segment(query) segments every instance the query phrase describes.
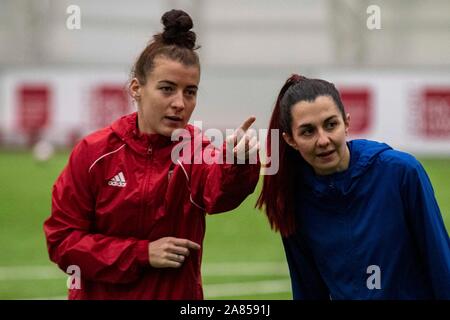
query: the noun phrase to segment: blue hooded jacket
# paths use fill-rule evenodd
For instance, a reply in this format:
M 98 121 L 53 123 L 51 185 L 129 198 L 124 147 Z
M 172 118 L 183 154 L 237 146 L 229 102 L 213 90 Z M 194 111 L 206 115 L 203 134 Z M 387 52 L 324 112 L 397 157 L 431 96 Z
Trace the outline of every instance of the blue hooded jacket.
M 302 164 L 300 180 L 296 197 L 296 214 L 297 232 L 283 241 L 290 272 L 294 299 L 450 299 L 450 243 L 430 180 L 420 163 L 411 155 L 394 150 L 386 144 L 365 140 L 354 140 L 347 143 L 350 150 L 350 164 L 347 170 L 326 176 L 316 176 L 310 165 Z

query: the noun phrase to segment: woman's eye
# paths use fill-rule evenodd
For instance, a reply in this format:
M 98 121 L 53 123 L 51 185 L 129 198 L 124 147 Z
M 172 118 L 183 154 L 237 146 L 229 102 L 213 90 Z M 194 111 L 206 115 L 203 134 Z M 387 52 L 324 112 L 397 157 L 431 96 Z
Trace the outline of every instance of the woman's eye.
M 337 126 L 337 122 L 330 122 L 325 126 L 329 129 L 332 129 L 336 127 Z
M 159 89 L 163 91 L 164 92 L 168 92 L 166 93 L 171 92 L 173 91 L 173 88 L 171 87 L 162 87 Z
M 196 90 L 187 90 L 187 94 L 191 96 L 196 96 L 196 92 L 197 94 Z
M 313 134 L 313 130 L 311 129 L 304 129 L 306 130 L 302 130 L 301 133 L 302 136 L 309 136 Z

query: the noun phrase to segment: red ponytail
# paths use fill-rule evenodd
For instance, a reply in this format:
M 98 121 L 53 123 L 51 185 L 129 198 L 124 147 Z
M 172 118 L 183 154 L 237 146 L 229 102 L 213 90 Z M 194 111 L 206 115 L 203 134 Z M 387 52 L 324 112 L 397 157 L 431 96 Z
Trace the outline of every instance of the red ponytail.
M 270 120 L 269 129 L 267 140 L 267 149 L 268 157 L 271 158 L 271 130 L 276 129 L 280 131 L 278 144 L 279 148 L 279 171 L 274 175 L 265 175 L 264 177 L 262 190 L 255 207 L 265 210 L 272 229 L 279 232 L 285 237 L 295 232 L 296 227 L 295 218 L 295 184 L 300 157 L 298 153 L 287 144 L 282 137 L 283 132 L 291 134 L 291 130 L 282 125 L 281 108 L 281 102 L 287 90 L 294 84 L 306 78 L 294 74 L 286 82 L 280 91 Z

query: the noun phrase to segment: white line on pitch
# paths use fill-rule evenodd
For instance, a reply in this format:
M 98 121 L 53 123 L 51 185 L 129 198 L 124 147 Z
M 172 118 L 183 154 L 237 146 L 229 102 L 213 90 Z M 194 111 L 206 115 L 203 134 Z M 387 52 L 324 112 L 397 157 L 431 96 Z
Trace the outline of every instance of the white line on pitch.
M 234 283 L 214 284 L 204 285 L 204 293 L 205 299 L 212 299 L 220 297 L 247 296 L 252 295 L 257 295 L 275 293 L 287 293 L 291 291 L 291 284 L 290 280 L 265 280 L 263 281 L 241 282 Z
M 237 262 L 233 263 L 207 263 L 202 266 L 202 276 L 219 276 L 250 275 L 254 276 L 271 275 L 284 275 L 288 276 L 288 269 L 286 263 L 274 262 Z
M 286 263 L 272 262 L 237 262 L 235 263 L 210 263 L 202 265 L 202 272 L 203 276 L 235 276 L 239 275 L 244 276 L 248 275 L 257 276 L 284 275 L 288 276 L 288 271 Z M 4 266 L 0 268 L 0 281 L 13 280 L 36 280 L 57 279 L 61 279 L 68 276 L 55 266 Z
M 247 296 L 280 293 L 291 293 L 291 285 L 290 280 L 265 280 L 263 281 L 239 282 L 203 285 L 204 295 L 205 299 L 214 299 L 222 297 Z M 57 296 L 53 297 L 32 298 L 32 300 L 65 300 L 68 298 L 64 296 Z

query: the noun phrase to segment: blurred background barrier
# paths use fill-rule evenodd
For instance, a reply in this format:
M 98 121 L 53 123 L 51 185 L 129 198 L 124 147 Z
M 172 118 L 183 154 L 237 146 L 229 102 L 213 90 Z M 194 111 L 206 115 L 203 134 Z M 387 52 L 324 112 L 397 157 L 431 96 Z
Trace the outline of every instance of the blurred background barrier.
M 198 39 L 202 73 L 197 107 L 190 121 L 202 121 L 203 129 L 217 128 L 222 130 L 238 126 L 245 115 L 257 116 L 256 128 L 266 128 L 279 89 L 290 74 L 297 73 L 310 77 L 323 78 L 335 83 L 341 91 L 344 103 L 351 116 L 351 137 L 380 140 L 419 157 L 430 176 L 448 229 L 450 224 L 450 10 L 449 0 L 191 0 L 131 0 L 125 1 L 89 0 L 0 0 L 0 299 L 65 298 L 67 276 L 49 261 L 42 226 L 44 220 L 50 213 L 51 186 L 66 163 L 71 148 L 82 136 L 107 125 L 119 116 L 135 110 L 127 91 L 130 70 L 135 60 L 153 34 L 161 30 L 160 16 L 171 8 L 183 9 L 192 16 Z M 291 294 L 287 267 L 279 235 L 270 231 L 265 216 L 254 208 L 257 191 L 232 213 L 208 217 L 204 248 L 203 279 L 206 299 L 291 299 Z
M 327 79 L 334 82 L 340 90 L 346 110 L 351 115 L 350 138 L 363 138 L 384 141 L 396 148 L 422 155 L 450 155 L 450 74 L 441 74 L 423 71 L 419 72 L 392 71 L 381 74 L 375 71 L 361 70 L 356 71 L 346 70 L 330 71 L 318 70 L 309 76 Z M 38 72 L 25 71 L 20 74 L 8 73 L 3 75 L 3 116 L 0 121 L 3 130 L 2 143 L 6 146 L 29 146 L 41 139 L 62 147 L 69 147 L 82 136 L 94 130 L 108 125 L 118 117 L 134 110 L 126 88 L 127 77 L 118 73 L 106 73 L 100 70 L 91 75 L 84 71 L 67 71 L 62 75 L 55 71 L 40 71 L 39 77 L 32 76 Z M 203 121 L 203 128 L 231 129 L 239 125 L 241 118 L 252 114 L 258 118 L 254 128 L 267 128 L 270 114 L 278 91 L 283 82 L 282 77 L 290 74 L 261 69 L 253 72 L 242 70 L 233 74 L 204 69 L 198 104 L 190 122 Z M 301 68 L 292 68 L 291 72 L 304 74 Z
M 425 1 L 417 0 L 371 1 L 349 0 L 245 0 L 148 1 L 136 0 L 114 3 L 104 0 L 58 0 L 2 0 L 0 7 L 0 145 L 12 147 L 32 145 L 41 138 L 60 146 L 70 146 L 82 136 L 106 125 L 119 116 L 135 110 L 127 92 L 130 69 L 137 56 L 153 34 L 161 30 L 160 15 L 170 8 L 182 8 L 192 15 L 200 49 L 202 75 L 197 108 L 191 120 L 201 120 L 206 128 L 226 129 L 236 127 L 244 114 L 256 114 L 256 127 L 265 128 L 278 91 L 285 79 L 293 72 L 312 77 L 321 77 L 333 82 L 342 90 L 344 102 L 352 117 L 351 137 L 382 140 L 406 151 L 423 154 L 450 154 L 450 21 L 448 17 L 450 2 L 443 0 Z

